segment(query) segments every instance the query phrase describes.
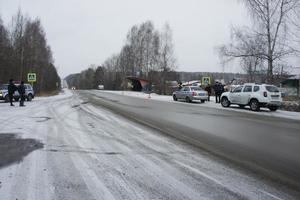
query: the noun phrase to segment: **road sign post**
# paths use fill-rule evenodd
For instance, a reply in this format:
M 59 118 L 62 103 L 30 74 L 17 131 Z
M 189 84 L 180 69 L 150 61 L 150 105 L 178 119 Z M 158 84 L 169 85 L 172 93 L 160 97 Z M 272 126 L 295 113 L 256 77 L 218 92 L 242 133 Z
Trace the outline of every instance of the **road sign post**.
M 36 82 L 36 73 L 28 73 L 27 76 L 27 80 L 32 86 L 33 88 L 33 83 Z
M 206 85 L 204 86 L 209 85 L 211 84 L 211 78 L 209 77 L 202 77 L 202 85 Z

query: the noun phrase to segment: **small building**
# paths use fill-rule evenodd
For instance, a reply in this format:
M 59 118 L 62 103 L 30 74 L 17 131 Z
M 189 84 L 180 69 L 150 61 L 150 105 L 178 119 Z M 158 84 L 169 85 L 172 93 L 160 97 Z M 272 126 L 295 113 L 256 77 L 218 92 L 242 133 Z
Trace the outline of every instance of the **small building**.
M 147 92 L 151 91 L 151 84 L 149 80 L 144 79 L 136 77 L 128 76 L 130 77 L 125 77 L 126 85 L 126 89 L 129 89 L 133 91 L 142 91 Z
M 286 96 L 300 96 L 300 80 L 299 82 L 300 77 L 298 76 L 293 76 L 289 78 L 282 81 L 281 83 L 281 87 L 283 90 Z

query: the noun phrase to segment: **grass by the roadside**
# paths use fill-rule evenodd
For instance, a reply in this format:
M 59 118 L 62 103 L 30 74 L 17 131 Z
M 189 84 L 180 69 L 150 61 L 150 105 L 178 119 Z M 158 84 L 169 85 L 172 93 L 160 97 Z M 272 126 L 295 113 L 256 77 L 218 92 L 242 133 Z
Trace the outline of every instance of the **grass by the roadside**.
M 282 99 L 285 101 L 300 101 L 300 97 L 296 96 L 287 96 Z
M 294 96 L 286 96 L 288 97 L 284 97 L 283 100 L 281 108 L 282 110 L 291 111 L 300 112 L 300 97 Z

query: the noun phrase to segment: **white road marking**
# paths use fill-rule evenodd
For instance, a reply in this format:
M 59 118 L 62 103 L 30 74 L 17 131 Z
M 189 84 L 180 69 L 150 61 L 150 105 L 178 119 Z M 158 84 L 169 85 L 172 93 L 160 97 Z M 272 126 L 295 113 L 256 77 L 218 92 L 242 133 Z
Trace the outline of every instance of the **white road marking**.
M 211 176 L 210 176 L 207 174 L 199 170 L 185 164 L 178 161 L 174 161 L 178 164 L 198 174 L 214 182 L 219 185 L 221 185 L 221 186 L 226 188 L 226 186 L 216 179 Z
M 258 190 L 261 192 L 265 194 L 266 194 L 266 195 L 278 200 L 284 200 L 272 194 L 262 190 Z
M 111 194 L 109 190 L 97 177 L 97 175 L 80 156 L 77 155 L 79 154 L 71 154 L 71 157 L 73 161 L 75 166 L 80 173 L 80 174 L 92 195 L 93 195 L 95 199 L 112 200 L 114 200 L 115 199 L 113 195 Z

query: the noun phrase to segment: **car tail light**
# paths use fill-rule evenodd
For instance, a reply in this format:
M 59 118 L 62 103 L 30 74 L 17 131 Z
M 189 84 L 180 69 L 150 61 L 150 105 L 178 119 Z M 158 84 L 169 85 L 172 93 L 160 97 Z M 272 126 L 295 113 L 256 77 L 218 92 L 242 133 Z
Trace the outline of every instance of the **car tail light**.
M 265 98 L 266 96 L 267 98 L 267 92 L 266 91 L 263 93 Z
M 198 94 L 196 92 L 192 92 L 192 96 L 196 96 Z

